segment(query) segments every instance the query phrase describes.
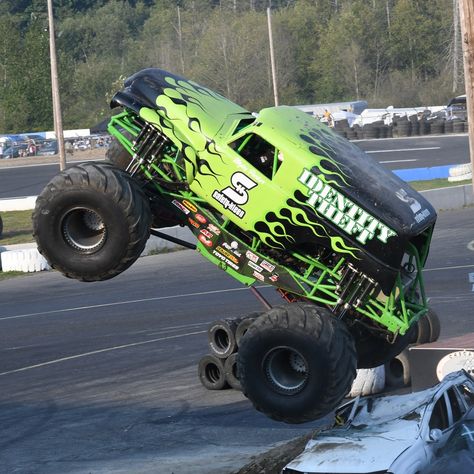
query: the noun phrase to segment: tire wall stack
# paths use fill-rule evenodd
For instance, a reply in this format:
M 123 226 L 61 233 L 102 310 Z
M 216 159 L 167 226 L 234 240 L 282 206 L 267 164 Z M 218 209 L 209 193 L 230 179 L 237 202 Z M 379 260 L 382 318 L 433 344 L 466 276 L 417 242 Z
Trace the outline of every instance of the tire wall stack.
M 230 388 L 241 390 L 241 386 L 238 378 L 237 367 L 237 359 L 239 343 L 248 328 L 259 315 L 260 313 L 255 312 L 243 317 L 233 318 L 228 318 L 217 320 L 211 323 L 208 328 L 207 333 L 209 353 L 201 358 L 198 364 L 198 376 L 202 385 L 209 390 L 220 390 Z
M 453 134 L 466 133 L 468 130 L 468 122 L 458 119 L 448 120 L 437 118 L 430 119 L 430 117 L 423 116 L 419 119 L 416 114 L 411 116 L 395 117 L 390 125 L 386 125 L 382 120 L 373 122 L 362 126 L 356 125 L 349 127 L 347 120 L 336 121 L 334 127 L 336 133 L 350 140 L 377 139 L 381 138 L 404 137 L 447 134 Z
M 241 391 L 242 388 L 240 384 L 237 369 L 237 360 L 240 341 L 248 328 L 261 313 L 255 312 L 246 316 L 237 318 L 227 318 L 214 321 L 208 327 L 207 334 L 209 353 L 200 358 L 198 365 L 198 376 L 201 383 L 207 390 L 221 390 L 230 388 Z M 370 369 L 358 369 L 357 374 L 348 397 L 365 396 L 382 392 L 385 387 L 385 365 Z

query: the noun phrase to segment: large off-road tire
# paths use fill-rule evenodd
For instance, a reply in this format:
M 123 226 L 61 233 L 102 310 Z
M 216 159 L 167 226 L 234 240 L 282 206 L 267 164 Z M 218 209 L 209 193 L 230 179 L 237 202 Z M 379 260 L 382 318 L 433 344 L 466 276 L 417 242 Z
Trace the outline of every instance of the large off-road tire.
M 373 368 L 383 365 L 391 360 L 403 351 L 407 346 L 413 342 L 414 335 L 416 331 L 416 325 L 414 325 L 402 336 L 398 336 L 394 343 L 390 343 L 384 338 L 373 335 L 362 327 L 358 327 L 356 331 L 352 331 L 355 341 L 358 361 L 357 364 L 357 369 L 366 368 Z
M 328 310 L 311 304 L 294 303 L 289 305 L 276 307 L 258 317 L 243 336 L 237 358 L 239 379 L 244 393 L 252 402 L 255 408 L 275 420 L 290 423 L 301 423 L 317 419 L 330 413 L 340 402 L 349 391 L 356 374 L 356 356 L 353 339 L 343 322 L 334 318 Z
M 430 323 L 428 319 L 428 315 L 423 315 L 417 322 L 415 326 L 413 341 L 413 344 L 419 345 L 424 344 L 430 342 L 431 332 Z
M 55 176 L 46 186 L 38 198 L 33 215 L 33 234 L 36 239 L 40 253 L 46 258 L 52 267 L 62 272 L 65 276 L 83 281 L 97 281 L 112 278 L 128 268 L 140 255 L 149 236 L 151 217 L 148 201 L 138 185 L 129 175 L 112 165 L 93 162 L 72 167 Z
M 108 148 L 106 152 L 106 159 L 112 164 L 116 166 L 121 169 L 125 170 L 130 163 L 132 157 L 125 148 L 121 144 L 116 137 L 112 137 Z M 131 136 L 124 132 L 124 134 L 129 137 Z
M 434 342 L 438 340 L 440 335 L 441 330 L 441 326 L 439 318 L 436 312 L 432 308 L 428 308 L 428 312 L 417 321 L 416 326 L 412 343 L 418 345 Z
M 441 324 L 437 313 L 431 308 L 429 308 L 426 317 L 428 319 L 430 328 L 430 334 L 429 343 L 434 342 L 438 340 L 440 336 L 441 330 Z
M 258 317 L 262 314 L 262 311 L 255 311 L 244 317 L 240 320 L 235 332 L 235 340 L 238 348 L 242 338 L 245 334 L 250 326 L 255 320 Z

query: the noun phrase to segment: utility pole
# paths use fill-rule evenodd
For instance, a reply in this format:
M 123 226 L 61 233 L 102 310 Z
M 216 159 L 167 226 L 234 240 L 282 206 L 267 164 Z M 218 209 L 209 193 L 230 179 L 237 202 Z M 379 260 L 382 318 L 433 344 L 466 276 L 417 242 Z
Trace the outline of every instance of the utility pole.
M 453 0 L 453 56 L 453 78 L 452 89 L 453 95 L 457 90 L 459 79 L 459 20 L 459 5 L 458 0 Z
M 474 191 L 474 0 L 460 0 L 460 17 L 462 40 L 463 56 L 466 94 L 466 103 L 469 128 L 469 138 L 470 158 L 472 177 L 473 193 Z
M 277 85 L 276 70 L 273 45 L 272 27 L 271 20 L 271 9 L 267 7 L 267 14 L 268 30 L 270 50 L 271 69 L 273 85 L 274 99 L 275 106 L 279 106 Z
M 180 8 L 178 5 L 177 9 L 178 19 L 178 38 L 180 51 L 180 55 L 181 71 L 184 76 L 185 73 L 185 67 L 183 51 L 182 31 L 181 18 Z
M 54 129 L 58 143 L 60 171 L 66 169 L 66 164 L 64 140 L 63 130 L 58 78 L 56 53 L 54 24 L 52 0 L 47 0 L 48 12 L 49 37 L 50 49 L 51 82 L 52 90 L 53 113 L 54 121 Z

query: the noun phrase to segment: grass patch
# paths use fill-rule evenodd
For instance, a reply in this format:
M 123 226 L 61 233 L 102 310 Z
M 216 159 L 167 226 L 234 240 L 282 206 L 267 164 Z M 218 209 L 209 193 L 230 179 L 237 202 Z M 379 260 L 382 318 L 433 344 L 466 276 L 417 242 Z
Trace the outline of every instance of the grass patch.
M 448 179 L 432 179 L 434 180 L 413 181 L 407 182 L 411 187 L 418 191 L 422 191 L 432 189 L 449 187 L 468 184 L 472 184 L 472 180 L 465 180 L 461 181 L 453 182 L 448 181 Z
M 3 223 L 3 234 L 0 240 L 0 245 L 7 245 L 33 242 L 34 240 L 32 236 L 32 218 L 31 220 L 32 210 L 26 210 L 24 211 L 18 211 L 4 212 L 0 213 Z
M 28 275 L 30 275 L 33 273 L 28 273 L 17 271 L 0 272 L 0 281 L 10 279 L 16 277 Z

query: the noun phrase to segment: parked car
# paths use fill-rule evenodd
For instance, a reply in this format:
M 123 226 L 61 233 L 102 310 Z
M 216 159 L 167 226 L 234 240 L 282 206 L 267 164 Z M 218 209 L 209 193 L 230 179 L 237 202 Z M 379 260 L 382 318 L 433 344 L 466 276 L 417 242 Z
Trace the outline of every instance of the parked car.
M 447 105 L 446 110 L 446 116 L 447 120 L 452 120 L 457 119 L 462 120 L 466 120 L 467 118 L 466 95 L 462 95 L 451 99 Z
M 3 150 L 3 157 L 4 159 L 8 159 L 15 158 L 21 156 L 26 155 L 28 146 L 26 143 L 21 143 L 19 144 L 11 145 Z
M 427 469 L 422 471 L 422 474 L 470 474 L 474 473 L 474 408 L 471 408 L 464 418 L 462 422 L 458 424 L 449 437 L 444 447 L 440 449 L 436 455 L 436 459 Z
M 40 156 L 55 155 L 59 153 L 58 148 L 58 144 L 57 140 L 53 140 L 49 141 L 46 141 L 42 143 L 39 147 L 37 151 L 37 155 Z
M 448 374 L 437 386 L 422 391 L 403 395 L 359 397 L 341 407 L 336 411 L 333 425 L 316 433 L 306 446 L 304 451 L 283 469 L 283 474 L 310 473 L 330 474 L 349 473 L 372 473 L 415 474 L 428 467 L 433 461 L 438 450 L 447 444 L 448 439 L 456 433 L 472 415 L 470 409 L 474 404 L 474 380 L 465 370 Z

